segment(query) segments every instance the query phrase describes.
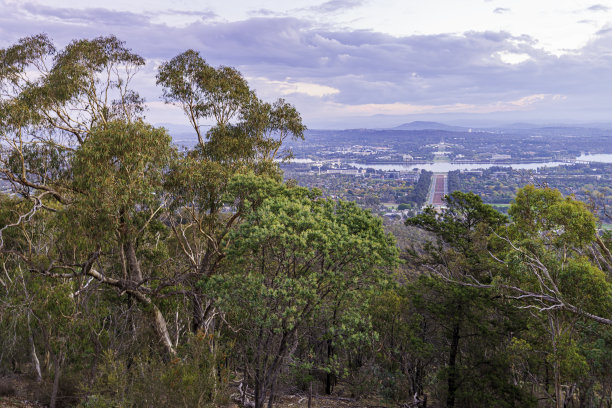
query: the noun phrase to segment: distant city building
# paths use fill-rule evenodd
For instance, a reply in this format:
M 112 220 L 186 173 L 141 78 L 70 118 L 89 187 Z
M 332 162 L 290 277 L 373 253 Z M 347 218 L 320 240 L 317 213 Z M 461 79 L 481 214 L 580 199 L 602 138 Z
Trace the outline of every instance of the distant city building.
M 362 175 L 366 172 L 365 171 L 364 169 L 329 169 L 324 173 L 329 174 L 335 174 L 350 175 L 357 176 Z
M 511 159 L 511 155 L 507 154 L 498 154 L 496 153 L 491 156 L 492 161 L 493 160 L 507 160 Z

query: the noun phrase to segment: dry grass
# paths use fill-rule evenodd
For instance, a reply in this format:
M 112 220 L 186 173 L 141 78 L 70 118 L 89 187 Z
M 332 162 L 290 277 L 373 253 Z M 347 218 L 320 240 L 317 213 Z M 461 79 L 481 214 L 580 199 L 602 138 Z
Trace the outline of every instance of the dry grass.
M 43 406 L 36 403 L 25 401 L 19 398 L 15 397 L 0 397 L 0 408 L 39 408 Z
M 312 404 L 312 408 L 388 408 L 388 405 L 381 405 L 381 401 L 364 399 L 362 400 L 356 400 L 351 398 L 347 398 L 332 396 L 313 396 Z M 307 408 L 308 400 L 307 396 L 303 395 L 284 395 L 279 397 L 274 406 L 276 408 Z
M 23 375 L 13 375 L 8 377 L 0 377 L 0 408 L 27 408 L 42 407 L 42 405 L 31 401 L 32 393 L 33 388 L 41 386 L 27 376 Z

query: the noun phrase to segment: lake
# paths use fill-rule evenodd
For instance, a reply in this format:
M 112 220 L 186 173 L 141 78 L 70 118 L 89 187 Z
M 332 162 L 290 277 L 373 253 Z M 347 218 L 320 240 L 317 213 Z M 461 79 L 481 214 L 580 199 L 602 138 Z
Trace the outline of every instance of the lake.
M 359 168 L 369 168 L 386 171 L 409 170 L 416 168 L 434 172 L 445 172 L 457 170 L 469 170 L 484 169 L 496 166 L 501 167 L 510 167 L 514 169 L 535 170 L 544 167 L 553 167 L 563 165 L 570 165 L 571 163 L 556 161 L 532 163 L 491 163 L 483 164 L 471 163 L 463 164 L 465 163 L 458 164 L 447 162 L 442 162 L 419 164 L 412 163 L 400 164 L 368 164 L 352 162 L 347 164 Z M 579 160 L 606 163 L 612 163 L 612 154 L 583 154 L 576 159 Z

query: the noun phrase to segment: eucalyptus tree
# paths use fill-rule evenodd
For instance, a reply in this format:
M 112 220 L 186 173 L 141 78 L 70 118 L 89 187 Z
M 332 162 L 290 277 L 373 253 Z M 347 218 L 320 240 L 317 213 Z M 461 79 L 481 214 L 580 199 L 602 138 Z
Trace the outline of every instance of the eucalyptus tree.
M 276 160 L 288 158 L 291 153 L 280 149 L 286 137 L 302 138 L 305 128 L 296 109 L 281 99 L 272 104 L 259 100 L 238 71 L 229 67 L 211 67 L 196 51 L 188 50 L 160 66 L 156 82 L 163 87 L 164 100 L 182 108 L 197 137 L 196 148 L 183 154 L 173 167 L 168 179 L 167 188 L 173 199 L 170 204 L 173 211 L 167 219 L 174 233 L 174 242 L 189 271 L 182 282 L 187 286 L 193 309 L 192 330 L 210 332 L 214 327 L 216 312 L 212 299 L 203 295 L 197 284 L 200 279 L 216 274 L 225 256 L 227 234 L 242 220 L 244 206 L 239 197 L 228 192 L 229 183 L 235 175 L 250 172 L 280 179 L 280 171 Z M 213 126 L 204 132 L 205 120 L 213 120 Z
M 528 307 L 538 311 L 563 310 L 602 324 L 611 325 L 612 289 L 610 282 L 612 275 L 612 257 L 609 246 L 599 234 L 596 228 L 596 218 L 585 204 L 570 197 L 563 197 L 559 191 L 548 188 L 540 189 L 528 185 L 517 192 L 517 196 L 509 211 L 512 221 L 505 234 L 498 236 L 505 246 L 506 268 L 513 272 L 499 279 L 498 285 L 511 295 L 520 299 Z
M 423 252 L 412 251 L 408 254 L 415 267 L 424 270 L 431 278 L 422 277 L 412 285 L 416 287 L 420 297 L 427 299 L 438 298 L 437 302 L 421 301 L 417 309 L 429 327 L 436 326 L 440 334 L 436 336 L 429 335 L 429 342 L 444 350 L 445 358 L 438 362 L 439 374 L 446 384 L 443 394 L 447 407 L 460 406 L 466 404 L 473 406 L 488 405 L 499 405 L 506 401 L 511 404 L 526 403 L 524 395 L 512 385 L 509 370 L 502 354 L 508 330 L 520 330 L 520 323 L 504 305 L 498 301 L 496 292 L 492 290 L 483 290 L 470 287 L 471 282 L 491 282 L 491 268 L 496 264 L 488 252 L 488 236 L 507 222 L 507 217 L 485 204 L 476 194 L 456 191 L 445 197 L 446 207 L 439 211 L 429 207 L 422 213 L 406 221 L 406 225 L 415 226 L 432 234 L 432 240 L 425 245 Z M 492 375 L 483 375 L 478 382 L 470 381 L 476 371 L 493 367 Z M 485 391 L 481 385 L 485 383 L 489 385 Z
M 143 112 L 143 100 L 131 87 L 131 81 L 145 60 L 128 49 L 114 36 L 97 38 L 93 40 L 75 40 L 59 52 L 47 36 L 43 34 L 22 39 L 16 44 L 0 51 L 0 135 L 3 151 L 0 164 L 0 174 L 13 185 L 15 191 L 34 200 L 44 197 L 51 197 L 63 203 L 70 201 L 70 190 L 62 181 L 66 175 L 67 157 L 86 140 L 92 128 L 106 125 L 109 121 L 116 120 L 131 122 L 141 117 Z M 49 167 L 39 167 L 44 161 Z
M 610 243 L 596 231 L 596 220 L 585 204 L 547 188 L 541 189 L 528 185 L 517 192 L 516 199 L 509 211 L 511 219 L 507 221 L 473 195 L 455 192 L 447 198 L 448 208 L 439 214 L 429 210 L 407 222 L 433 232 L 440 239 L 437 246 L 430 246 L 430 258 L 424 265 L 436 276 L 464 291 L 475 291 L 471 296 L 483 296 L 487 293 L 497 293 L 504 301 L 497 308 L 508 304 L 521 311 L 527 311 L 527 330 L 512 333 L 511 342 L 505 346 L 514 354 L 513 367 L 524 367 L 513 371 L 515 375 L 532 383 L 538 391 L 543 393 L 558 407 L 567 406 L 581 390 L 576 388 L 594 363 L 586 358 L 591 353 L 580 347 L 591 335 L 584 337 L 580 328 L 589 327 L 588 331 L 601 333 L 601 341 L 611 323 L 612 297 Z M 449 370 L 449 396 L 451 390 L 453 370 Z M 458 304 L 455 315 L 464 310 L 464 305 Z M 482 223 L 487 218 L 498 221 Z M 547 384 L 552 384 L 553 390 L 549 390 Z M 477 214 L 491 215 L 483 218 Z M 455 250 L 455 257 L 448 257 Z M 453 402 L 447 398 L 447 406 Z M 449 358 L 449 368 L 453 360 Z
M 194 331 L 214 332 L 217 313 L 211 294 L 204 293 L 200 281 L 217 274 L 223 266 L 230 233 L 265 197 L 245 199 L 244 191 L 228 188 L 235 175 L 250 173 L 279 180 L 282 176 L 276 161 L 291 157 L 281 146 L 288 137 L 302 138 L 305 128 L 297 110 L 282 99 L 270 104 L 259 100 L 238 71 L 228 67 L 213 68 L 191 50 L 161 65 L 158 79 L 167 102 L 182 106 L 199 142 L 193 150 L 178 153 L 166 131 L 144 123 L 144 101 L 131 86 L 133 78 L 145 61 L 113 36 L 74 41 L 59 51 L 44 34 L 23 39 L 0 52 L 0 175 L 14 194 L 14 210 L 0 227 L 0 249 L 3 258 L 44 278 L 52 286 L 72 288 L 72 299 L 87 299 L 92 304 L 85 307 L 96 315 L 93 305 L 112 297 L 113 307 L 99 309 L 102 327 L 124 315 L 130 320 L 132 336 L 136 334 L 139 312 L 156 332 L 166 355 L 174 356 L 185 331 L 183 320 L 188 315 Z M 100 335 L 91 333 L 97 351 L 101 349 Z M 204 133 L 202 125 L 209 118 L 216 124 Z M 174 325 L 168 324 L 169 308 L 173 309 Z M 93 317 L 91 331 L 97 325 Z
M 367 292 L 381 289 L 389 279 L 388 269 L 397 263 L 397 251 L 393 238 L 384 232 L 381 221 L 352 203 L 331 201 L 317 197 L 318 192 L 298 187 L 289 187 L 272 180 L 251 175 L 236 177 L 229 187 L 243 197 L 246 217 L 243 223 L 228 235 L 227 261 L 224 273 L 204 278 L 201 283 L 206 292 L 214 296 L 228 323 L 227 335 L 235 339 L 238 366 L 246 375 L 246 380 L 255 392 L 255 407 L 263 407 L 267 397 L 272 407 L 278 377 L 314 323 L 324 314 L 343 313 L 359 320 L 350 324 L 345 320 L 334 328 L 347 337 L 358 333 L 368 319 L 366 314 L 356 313 L 367 308 Z M 333 310 L 338 301 L 342 307 L 340 312 Z
M 89 282 L 81 277 L 87 275 L 122 291 L 131 290 L 132 297 L 155 309 L 141 284 L 148 277 L 140 271 L 136 248 L 147 226 L 158 218 L 160 208 L 148 206 L 151 200 L 159 200 L 159 180 L 152 181 L 168 164 L 169 157 L 159 158 L 165 154 L 171 155 L 170 139 L 163 131 L 150 128 L 142 122 L 143 100 L 131 87 L 132 78 L 144 64 L 144 59 L 131 51 L 114 36 L 73 41 L 59 51 L 45 34 L 21 39 L 17 44 L 0 51 L 0 174 L 19 200 L 24 201 L 23 212 L 15 217 L 11 223 L 0 226 L 0 238 L 11 230 L 26 231 L 25 224 L 44 220 L 45 233 L 26 237 L 31 243 L 26 250 L 7 247 L 1 238 L 0 249 L 4 256 L 17 256 L 24 266 L 37 273 L 64 279 L 73 279 L 81 286 Z M 116 275 L 98 272 L 102 264 L 105 270 L 119 252 L 129 273 Z M 165 324 L 163 316 L 156 312 L 153 321 L 159 332 Z M 121 205 L 122 227 L 110 223 L 116 214 Z M 169 352 L 174 352 L 165 334 L 161 337 Z M 109 246 L 108 236 L 113 234 L 117 247 Z M 136 220 L 145 225 L 135 226 Z M 79 237 L 74 231 L 84 232 Z
M 304 126 L 296 109 L 282 100 L 270 105 L 259 100 L 238 71 L 229 67 L 212 68 L 194 51 L 188 51 L 162 65 L 158 79 L 167 101 L 183 106 L 198 138 L 195 150 L 176 156 L 165 133 L 144 124 L 142 117 L 144 110 L 143 99 L 130 87 L 133 78 L 145 61 L 113 36 L 72 42 L 59 51 L 44 34 L 20 40 L 17 44 L 1 51 L 0 80 L 1 99 L 0 110 L 2 146 L 0 173 L 20 199 L 31 202 L 14 222 L 0 227 L 0 234 L 32 220 L 35 214 L 44 210 L 65 223 L 65 228 L 83 232 L 80 240 L 72 239 L 75 234 L 55 232 L 62 245 L 56 246 L 49 235 L 47 245 L 61 250 L 45 252 L 46 262 L 37 264 L 24 257 L 33 270 L 46 274 L 66 277 L 87 274 L 143 303 L 147 310 L 153 309 L 152 296 L 169 296 L 151 288 L 152 271 L 144 272 L 142 264 L 151 228 L 158 228 L 157 235 L 168 225 L 174 232 L 174 240 L 169 249 L 181 253 L 188 268 L 178 267 L 155 280 L 165 287 L 176 285 L 176 294 L 187 295 L 192 301 L 193 329 L 206 328 L 214 321 L 214 310 L 195 285 L 201 276 L 213 274 L 224 256 L 222 239 L 241 218 L 239 202 L 225 196 L 227 184 L 233 175 L 247 171 L 281 176 L 274 159 L 289 154 L 280 150 L 285 137 L 303 137 Z M 155 325 L 167 350 L 174 354 L 162 313 L 154 312 Z M 204 135 L 201 128 L 201 120 L 212 117 L 217 124 Z M 101 273 L 102 268 L 113 269 L 116 260 L 122 273 Z M 235 211 L 226 211 L 232 203 Z
M 596 229 L 596 219 L 584 203 L 575 200 L 571 197 L 563 197 L 559 191 L 547 188 L 541 190 L 529 185 L 517 191 L 517 196 L 509 211 L 512 221 L 505 230 L 496 234 L 494 252 L 499 264 L 498 272 L 492 284 L 506 296 L 515 300 L 518 307 L 532 312 L 533 317 L 542 327 L 548 338 L 548 361 L 552 365 L 554 389 L 550 397 L 557 407 L 564 407 L 573 399 L 576 388 L 586 373 L 589 363 L 579 346 L 583 336 L 580 329 L 589 325 L 612 326 L 612 259 L 609 248 Z M 599 331 L 609 330 L 601 326 Z
M 479 288 L 494 289 L 508 299 L 519 309 L 529 311 L 535 326 L 539 325 L 538 331 L 547 334 L 537 340 L 549 339 L 539 345 L 545 349 L 547 357 L 544 367 L 551 366 L 552 378 L 550 382 L 546 372 L 541 375 L 532 375 L 532 379 L 557 407 L 566 406 L 574 397 L 578 385 L 588 369 L 585 353 L 580 351 L 579 345 L 583 340 L 579 328 L 588 325 L 612 326 L 612 257 L 610 253 L 610 242 L 597 231 L 595 217 L 585 204 L 570 197 L 565 197 L 557 190 L 546 188 L 540 189 L 528 185 L 518 191 L 514 202 L 509 209 L 511 223 L 493 232 L 489 241 L 491 257 L 495 262 L 486 278 L 473 277 L 457 279 L 463 285 Z M 550 393 L 546 386 L 551 382 L 554 388 Z M 527 339 L 528 347 L 533 347 L 533 339 Z M 598 331 L 609 330 L 601 327 Z
M 563 197 L 559 191 L 548 188 L 539 189 L 529 184 L 518 191 L 514 202 L 508 210 L 512 220 L 505 227 L 501 215 L 496 216 L 502 221 L 490 226 L 484 231 L 491 239 L 481 240 L 481 247 L 487 249 L 496 264 L 496 268 L 491 267 L 485 275 L 480 277 L 473 274 L 462 276 L 448 274 L 448 270 L 444 269 L 447 278 L 463 285 L 484 288 L 498 288 L 510 297 L 520 301 L 525 307 L 544 312 L 548 310 L 563 310 L 605 325 L 612 325 L 609 315 L 612 291 L 609 281 L 612 274 L 612 257 L 609 239 L 596 230 L 596 218 L 586 205 L 570 197 Z M 444 210 L 441 216 L 430 210 L 415 218 L 408 220 L 407 224 L 420 226 L 433 225 L 426 228 L 442 237 L 449 237 L 469 252 L 477 248 L 465 233 L 452 226 L 470 220 L 469 214 L 455 213 L 451 206 L 450 210 Z M 454 220 L 450 228 L 440 229 L 438 220 Z M 450 205 L 456 200 L 454 196 L 465 193 L 454 193 L 448 198 Z M 490 206 L 486 211 L 495 213 Z
M 5 256 L 17 257 L 30 271 L 59 280 L 74 279 L 81 287 L 75 289 L 76 294 L 87 285 L 87 278 L 93 278 L 130 296 L 124 300 L 129 304 L 133 298 L 141 303 L 144 310 L 151 310 L 151 322 L 158 332 L 163 345 L 171 355 L 175 353 L 163 315 L 151 298 L 162 279 L 155 265 L 146 260 L 151 257 L 151 243 L 155 242 L 155 249 L 160 250 L 164 247 L 155 234 L 164 233 L 159 214 L 164 208 L 163 179 L 175 152 L 164 129 L 156 129 L 143 123 L 108 122 L 105 127 L 91 129 L 87 139 L 74 153 L 70 161 L 71 181 L 66 186 L 71 190 L 70 203 L 64 206 L 52 203 L 44 204 L 49 210 L 23 218 L 6 226 L 13 237 L 15 228 L 23 238 L 6 241 L 2 251 Z M 20 198 L 26 208 L 35 208 L 24 198 Z
M 67 259 L 76 246 L 87 255 L 88 263 L 83 272 L 132 296 L 150 310 L 155 327 L 164 346 L 170 354 L 175 354 L 174 345 L 170 337 L 164 316 L 152 299 L 152 293 L 161 291 L 165 280 L 171 279 L 175 274 L 159 268 L 158 262 L 149 260 L 155 251 L 163 251 L 163 242 L 159 243 L 159 236 L 165 228 L 160 220 L 160 213 L 164 211 L 166 203 L 163 188 L 164 178 L 176 150 L 171 145 L 171 139 L 164 129 L 154 128 L 143 123 L 108 122 L 105 127 L 92 130 L 86 142 L 76 151 L 71 167 L 73 174 L 73 189 L 79 191 L 67 213 L 67 227 L 63 241 L 57 245 L 67 252 L 62 258 Z

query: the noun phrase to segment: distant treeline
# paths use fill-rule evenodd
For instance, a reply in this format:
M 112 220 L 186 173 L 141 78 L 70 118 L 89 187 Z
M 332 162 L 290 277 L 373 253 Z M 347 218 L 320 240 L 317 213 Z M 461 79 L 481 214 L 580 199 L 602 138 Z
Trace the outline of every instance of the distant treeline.
M 425 170 L 422 170 L 418 180 L 413 190 L 406 194 L 400 201 L 403 203 L 414 203 L 418 207 L 422 207 L 426 203 L 431 183 L 433 173 Z
M 447 176 L 447 180 L 448 192 L 449 194 L 455 191 L 462 191 L 461 180 L 460 176 L 462 171 L 458 170 L 453 170 L 455 171 L 449 171 Z

